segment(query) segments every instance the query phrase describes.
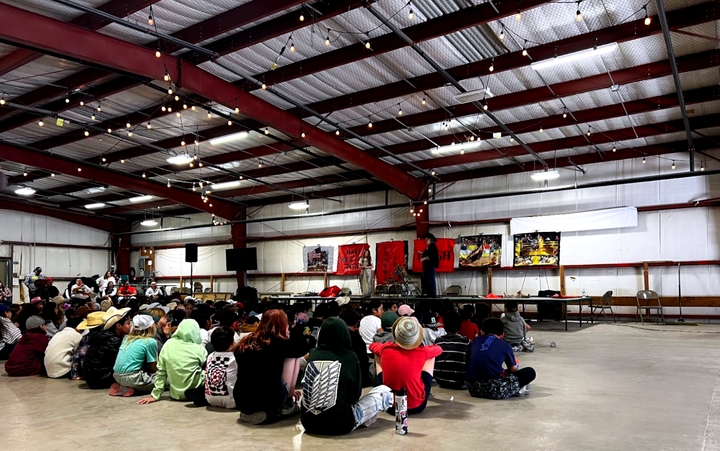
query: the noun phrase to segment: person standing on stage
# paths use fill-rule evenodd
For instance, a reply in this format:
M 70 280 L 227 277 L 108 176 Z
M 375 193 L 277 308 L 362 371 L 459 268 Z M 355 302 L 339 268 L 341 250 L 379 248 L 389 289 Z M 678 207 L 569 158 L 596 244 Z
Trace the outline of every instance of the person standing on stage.
M 422 280 L 421 278 L 422 292 L 422 296 L 436 297 L 436 279 L 435 277 L 436 269 L 439 265 L 439 254 L 436 244 L 437 238 L 432 234 L 429 233 L 424 236 L 427 246 L 425 250 L 422 253 L 421 259 L 423 267 Z
M 359 259 L 360 274 L 359 277 L 360 285 L 361 289 L 362 297 L 370 297 L 372 293 L 372 268 L 373 270 L 371 254 L 369 249 L 365 249 L 362 255 Z

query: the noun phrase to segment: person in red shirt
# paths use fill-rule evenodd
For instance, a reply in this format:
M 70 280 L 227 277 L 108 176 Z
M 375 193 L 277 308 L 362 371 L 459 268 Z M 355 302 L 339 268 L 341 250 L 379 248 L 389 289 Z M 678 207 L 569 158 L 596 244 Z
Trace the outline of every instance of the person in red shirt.
M 407 393 L 408 407 L 408 414 L 416 414 L 422 412 L 425 408 L 430 394 L 433 376 L 435 358 L 443 352 L 439 346 L 419 346 L 423 340 L 423 329 L 415 317 L 401 317 L 394 324 L 392 330 L 395 343 L 371 343 L 370 350 L 378 357 L 377 374 L 378 382 L 387 386 L 396 391 L 405 388 Z
M 137 290 L 132 286 L 131 286 L 129 281 L 126 281 L 124 285 L 118 290 L 118 300 L 129 299 L 134 299 L 137 295 Z
M 36 375 L 44 371 L 43 365 L 44 359 L 44 354 L 49 341 L 46 335 L 45 321 L 41 316 L 34 315 L 26 320 L 26 330 L 10 355 L 5 365 L 5 370 L 8 376 L 15 377 Z
M 472 342 L 480 333 L 478 326 L 474 322 L 470 321 L 474 314 L 474 309 L 472 305 L 469 304 L 462 307 L 460 313 L 462 320 L 460 329 L 458 334 L 466 337 Z

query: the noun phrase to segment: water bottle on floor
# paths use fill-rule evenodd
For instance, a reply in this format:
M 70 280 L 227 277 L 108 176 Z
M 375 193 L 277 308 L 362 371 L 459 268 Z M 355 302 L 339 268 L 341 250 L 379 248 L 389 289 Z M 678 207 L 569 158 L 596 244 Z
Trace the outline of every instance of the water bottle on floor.
M 401 388 L 395 395 L 395 433 L 399 435 L 406 435 L 408 432 L 407 398 L 407 397 L 405 388 Z

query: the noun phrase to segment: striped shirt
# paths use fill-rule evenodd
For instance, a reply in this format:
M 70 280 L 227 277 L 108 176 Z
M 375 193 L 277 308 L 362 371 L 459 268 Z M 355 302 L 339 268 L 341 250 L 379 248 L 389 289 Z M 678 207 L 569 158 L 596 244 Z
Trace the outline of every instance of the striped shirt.
M 0 351 L 7 345 L 11 345 L 18 342 L 21 337 L 21 332 L 8 318 L 4 317 L 0 317 L 0 321 L 2 321 L 2 325 L 0 327 L 2 330 L 0 341 Z
M 442 388 L 458 389 L 462 389 L 466 379 L 470 354 L 470 348 L 471 342 L 467 337 L 457 334 L 447 334 L 437 339 L 435 344 L 441 347 L 443 351 L 441 355 L 436 358 L 434 370 L 434 378 Z

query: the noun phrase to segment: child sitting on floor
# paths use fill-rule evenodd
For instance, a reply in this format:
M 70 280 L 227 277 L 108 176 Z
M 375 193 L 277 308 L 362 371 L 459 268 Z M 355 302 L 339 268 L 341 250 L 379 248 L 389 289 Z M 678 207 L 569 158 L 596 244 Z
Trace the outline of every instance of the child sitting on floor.
M 152 391 L 151 396 L 139 400 L 137 404 L 149 404 L 159 400 L 165 388 L 166 380 L 170 383 L 170 398 L 177 400 L 186 400 L 185 391 L 202 386 L 205 379 L 205 373 L 203 369 L 208 353 L 201 343 L 200 328 L 197 322 L 192 319 L 185 319 L 180 324 L 170 340 L 165 343 L 159 356 L 155 381 L 155 387 Z
M 113 377 L 113 368 L 124 336 L 130 332 L 132 325 L 129 315 L 130 308 L 116 309 L 112 306 L 103 316 L 105 323 L 102 331 L 89 335 L 89 346 L 83 364 L 83 369 L 86 382 L 91 389 L 109 389 L 115 381 Z
M 457 389 L 465 389 L 466 376 L 470 354 L 471 341 L 466 337 L 458 333 L 461 325 L 461 318 L 459 314 L 453 310 L 446 313 L 443 318 L 447 334 L 438 338 L 435 344 L 441 347 L 443 351 L 441 355 L 436 358 L 435 365 L 434 378 L 442 388 Z
M 133 395 L 135 391 L 144 392 L 150 392 L 154 386 L 157 369 L 158 344 L 155 338 L 156 331 L 152 315 L 140 314 L 133 318 L 133 329 L 123 340 L 113 368 L 115 382 L 110 388 L 110 395 L 128 397 Z
M 26 320 L 25 331 L 10 355 L 5 365 L 5 370 L 8 376 L 15 377 L 36 375 L 44 371 L 43 360 L 44 362 L 44 353 L 47 347 L 49 341 L 46 335 L 45 321 L 41 316 L 33 315 Z
M 483 323 L 481 336 L 474 340 L 471 346 L 471 358 L 467 376 L 469 393 L 472 397 L 494 399 L 504 399 L 514 396 L 522 396 L 530 392 L 527 385 L 535 379 L 536 375 L 534 369 L 530 367 L 519 369 L 511 346 L 503 340 L 503 322 L 496 318 L 488 318 Z M 506 365 L 507 371 L 503 371 L 502 364 Z
M 212 347 L 216 350 L 209 354 L 207 361 L 205 384 L 196 388 L 186 390 L 185 397 L 198 406 L 212 406 L 235 409 L 236 405 L 233 396 L 233 391 L 237 381 L 238 366 L 234 354 L 236 346 L 234 330 L 227 326 L 219 326 L 211 330 L 210 338 Z
M 462 318 L 461 326 L 458 333 L 466 337 L 471 341 L 475 339 L 479 335 L 480 331 L 476 324 L 471 321 L 471 319 L 475 313 L 473 305 L 469 304 L 463 306 L 460 312 L 461 320 Z
M 78 317 L 67 319 L 66 327 L 52 337 L 45 352 L 44 361 L 45 367 L 49 378 L 69 378 L 72 366 L 73 357 L 79 345 L 82 338 L 81 331 L 76 329 L 84 319 Z
M 518 303 L 514 300 L 510 300 L 505 303 L 504 315 L 501 319 L 504 326 L 504 340 L 509 343 L 516 352 L 521 351 L 534 352 L 534 346 L 526 338 L 526 334 L 531 328 L 520 315 L 518 311 Z

